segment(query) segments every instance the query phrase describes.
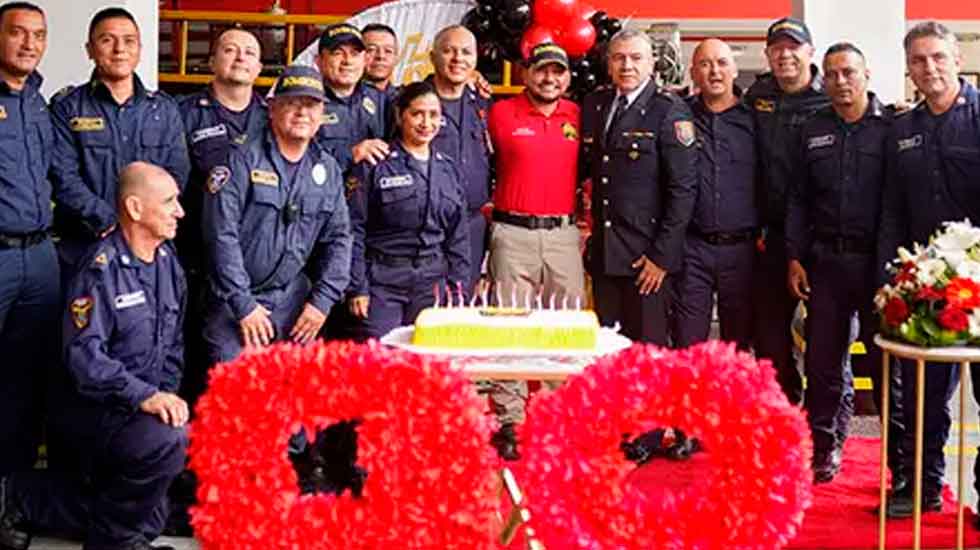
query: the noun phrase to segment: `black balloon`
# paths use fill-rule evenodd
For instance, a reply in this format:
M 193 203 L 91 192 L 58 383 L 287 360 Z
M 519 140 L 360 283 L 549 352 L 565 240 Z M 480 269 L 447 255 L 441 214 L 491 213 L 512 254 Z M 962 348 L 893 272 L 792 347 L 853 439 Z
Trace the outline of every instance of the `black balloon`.
M 483 14 L 479 8 L 475 8 L 466 13 L 462 20 L 461 24 L 472 32 L 476 36 L 478 41 L 489 33 L 492 27 L 492 20 Z
M 582 58 L 573 62 L 572 65 L 573 79 L 575 73 L 583 74 L 591 72 L 592 66 L 591 61 L 587 58 Z
M 598 28 L 602 26 L 608 19 L 608 14 L 604 11 L 599 11 L 595 12 L 590 18 L 590 21 Z
M 488 2 L 484 2 L 479 4 L 475 10 L 479 12 L 483 16 L 490 18 L 495 15 L 496 11 L 496 6 Z
M 605 21 L 604 26 L 610 36 L 614 34 L 622 29 L 622 24 L 620 20 L 615 18 L 610 18 Z
M 529 2 L 522 0 L 514 0 L 507 2 L 502 6 L 498 16 L 498 22 L 503 30 L 513 35 L 515 35 L 519 44 L 520 36 L 529 24 L 531 19 L 531 7 Z M 516 58 L 520 58 L 520 49 L 518 44 L 517 50 L 518 54 Z M 501 39 L 508 39 L 512 37 L 498 37 Z

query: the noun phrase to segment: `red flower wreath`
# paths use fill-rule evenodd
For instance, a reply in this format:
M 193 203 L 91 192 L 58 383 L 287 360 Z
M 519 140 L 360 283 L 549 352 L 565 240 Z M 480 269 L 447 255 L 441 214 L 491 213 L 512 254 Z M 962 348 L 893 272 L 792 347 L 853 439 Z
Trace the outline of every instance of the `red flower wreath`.
M 209 390 L 200 401 L 192 429 L 191 464 L 200 481 L 192 523 L 205 548 L 247 550 L 294 549 L 461 548 L 494 548 L 499 463 L 489 442 L 492 420 L 484 415 L 485 401 L 477 396 L 471 383 L 444 362 L 387 349 L 377 344 L 319 343 L 310 346 L 280 345 L 217 367 L 211 375 Z M 362 495 L 300 494 L 295 472 L 285 451 L 291 435 L 304 426 L 311 440 L 318 430 L 347 419 L 363 419 L 358 431 L 358 465 L 368 471 Z
M 547 548 L 576 549 L 779 549 L 796 535 L 811 499 L 810 436 L 802 411 L 789 405 L 776 383 L 770 364 L 734 350 L 734 345 L 712 342 L 677 352 L 640 344 L 619 354 L 601 360 L 551 394 L 538 395 L 530 402 L 527 420 L 519 431 L 523 459 L 517 467 L 518 478 L 527 496 L 536 534 Z M 636 435 L 659 426 L 674 426 L 701 440 L 705 448 L 706 472 L 681 491 L 652 493 L 631 489 L 626 482 L 636 465 L 626 461 L 619 447 L 624 433 Z

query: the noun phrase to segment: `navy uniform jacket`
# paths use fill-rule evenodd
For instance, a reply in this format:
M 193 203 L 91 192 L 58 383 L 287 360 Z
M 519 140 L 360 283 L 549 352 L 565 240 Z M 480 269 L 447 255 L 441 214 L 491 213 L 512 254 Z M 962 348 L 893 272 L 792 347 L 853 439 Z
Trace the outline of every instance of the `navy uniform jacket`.
M 757 128 L 757 148 L 761 159 L 762 185 L 759 191 L 759 204 L 762 224 L 770 231 L 781 234 L 785 233 L 785 220 L 787 193 L 793 178 L 797 172 L 795 164 L 798 154 L 799 135 L 803 124 L 812 114 L 830 105 L 829 98 L 824 94 L 822 79 L 816 66 L 811 66 L 812 78 L 809 87 L 800 92 L 792 95 L 784 93 L 771 73 L 762 74 L 746 93 L 745 102 L 755 113 Z
M 67 291 L 68 303 L 64 321 L 64 360 L 74 385 L 68 395 L 80 396 L 82 404 L 94 409 L 109 409 L 135 412 L 142 402 L 158 391 L 176 392 L 180 384 L 183 356 L 183 319 L 186 306 L 186 287 L 182 269 L 170 244 L 158 247 L 154 262 L 148 267 L 132 253 L 120 230 L 116 230 L 105 239 L 92 246 L 83 257 Z
M 882 209 L 878 256 L 880 266 L 895 257 L 897 246 L 910 246 L 914 242 L 926 244 L 930 236 L 945 221 L 961 221 L 967 217 L 974 223 L 980 222 L 980 183 L 977 178 L 980 173 L 980 98 L 975 87 L 961 79 L 961 91 L 953 106 L 939 117 L 932 114 L 924 101 L 912 110 L 895 118 L 887 147 L 888 173 Z
M 25 234 L 48 229 L 51 225 L 52 215 L 50 206 L 52 187 L 48 179 L 49 168 L 52 158 L 53 132 L 47 105 L 40 92 L 42 77 L 34 71 L 28 78 L 22 90 L 18 91 L 10 89 L 5 82 L 0 81 L 0 233 L 11 234 Z
M 694 232 L 702 234 L 725 233 L 754 229 L 759 225 L 757 189 L 760 176 L 759 159 L 756 153 L 754 120 L 750 109 L 742 102 L 720 113 L 714 113 L 705 106 L 700 96 L 694 96 L 686 100 L 692 112 L 697 132 L 697 198 L 690 227 Z
M 389 156 L 375 166 L 363 162 L 356 165 L 351 177 L 352 194 L 350 202 L 353 239 L 351 296 L 368 295 L 370 282 L 366 273 L 373 254 L 409 258 L 442 255 L 448 260 L 448 281 L 466 283 L 470 271 L 468 226 L 465 222 L 466 209 L 460 182 L 461 177 L 454 160 L 439 152 L 433 150 L 429 160 L 429 174 L 421 174 L 408 163 L 408 154 L 398 142 L 393 142 Z
M 321 126 L 316 139 L 325 150 L 334 156 L 344 173 L 348 172 L 353 164 L 352 147 L 362 141 L 369 139 L 389 139 L 391 131 L 392 107 L 387 96 L 372 86 L 359 81 L 351 95 L 345 98 L 338 97 L 327 85 L 325 91 L 327 97 Z
M 218 166 L 212 170 L 204 197 L 202 230 L 209 261 L 209 281 L 213 295 L 229 304 L 236 319 L 243 319 L 262 301 L 259 295 L 267 290 L 284 288 L 304 271 L 310 258 L 316 253 L 311 304 L 325 314 L 338 300 L 349 283 L 351 238 L 349 217 L 340 170 L 333 158 L 313 142 L 298 164 L 292 182 L 288 177 L 286 160 L 280 154 L 271 130 L 267 129 L 263 136 L 231 151 L 228 166 Z M 266 308 L 273 309 L 275 304 L 262 303 Z
M 134 95 L 122 105 L 117 104 L 106 87 L 93 76 L 89 83 L 75 88 L 67 88 L 56 95 L 51 107 L 55 136 L 55 150 L 52 162 L 53 182 L 58 189 L 56 217 L 56 226 L 63 236 L 93 238 L 116 222 L 115 205 L 118 173 L 127 165 L 135 161 L 145 161 L 165 168 L 183 190 L 189 175 L 190 167 L 182 123 L 176 102 L 164 93 L 146 90 L 138 77 L 134 75 Z
M 882 192 L 885 174 L 885 153 L 888 133 L 892 117 L 874 94 L 869 92 L 869 106 L 863 117 L 853 125 L 846 125 L 831 107 L 827 107 L 813 116 L 802 128 L 797 175 L 789 190 L 786 226 L 788 259 L 804 260 L 813 240 L 840 238 L 865 242 L 873 253 L 877 235 Z
M 462 184 L 468 211 L 473 212 L 477 211 L 490 200 L 491 160 L 492 149 L 487 124 L 490 101 L 481 97 L 467 86 L 461 95 L 462 109 L 446 109 L 446 101 L 441 101 L 442 107 L 443 124 L 432 143 L 432 147 L 454 159 L 462 175 Z
M 695 131 L 690 110 L 680 98 L 660 91 L 651 80 L 606 135 L 604 130 L 616 93 L 614 89 L 600 90 L 586 96 L 582 112 L 583 138 L 581 156 L 585 172 L 581 178 L 592 177 L 592 209 L 594 224 L 588 252 L 587 266 L 594 275 L 631 276 L 637 274 L 631 264 L 643 255 L 665 270 L 674 271 L 680 267 L 685 235 L 696 198 L 696 166 Z
M 190 179 L 181 200 L 186 214 L 177 240 L 182 260 L 186 269 L 195 271 L 201 268 L 203 252 L 200 236 L 200 217 L 202 196 L 208 175 L 214 166 L 227 165 L 230 148 L 262 135 L 267 125 L 268 114 L 266 101 L 260 94 L 253 92 L 251 103 L 239 116 L 228 111 L 214 97 L 210 87 L 182 98 L 177 102 L 186 133 L 186 142 L 190 153 L 191 167 Z

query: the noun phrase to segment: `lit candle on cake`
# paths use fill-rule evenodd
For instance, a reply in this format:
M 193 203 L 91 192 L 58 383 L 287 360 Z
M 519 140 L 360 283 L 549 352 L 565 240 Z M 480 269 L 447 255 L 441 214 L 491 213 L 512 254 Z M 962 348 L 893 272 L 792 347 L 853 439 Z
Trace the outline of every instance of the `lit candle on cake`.
M 556 293 L 552 292 L 549 298 L 549 309 L 554 311 L 555 307 L 555 294 Z
M 576 295 L 575 302 L 575 310 L 580 312 L 581 308 L 581 295 Z
M 458 299 L 460 308 L 465 307 L 465 300 L 462 285 L 460 281 L 457 281 L 456 283 Z
M 433 286 L 434 308 L 440 308 L 440 299 L 439 284 L 435 283 Z
M 536 306 L 538 310 L 544 309 L 543 308 L 542 300 L 543 290 L 543 284 L 538 290 L 536 297 Z
M 568 308 L 568 297 L 567 292 L 563 294 L 562 306 L 562 310 L 567 310 Z

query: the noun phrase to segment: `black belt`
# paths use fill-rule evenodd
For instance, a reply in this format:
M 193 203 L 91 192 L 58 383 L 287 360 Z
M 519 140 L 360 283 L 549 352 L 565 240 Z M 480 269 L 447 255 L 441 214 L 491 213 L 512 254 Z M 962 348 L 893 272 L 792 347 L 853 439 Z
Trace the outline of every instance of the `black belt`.
M 497 222 L 520 226 L 529 229 L 534 230 L 541 229 L 548 230 L 562 227 L 564 225 L 571 225 L 575 223 L 575 215 L 547 216 L 538 216 L 514 214 L 495 209 L 492 213 L 492 220 Z
M 732 245 L 754 240 L 757 234 L 756 230 L 750 229 L 732 232 L 702 232 L 695 229 L 693 232 L 696 236 L 708 243 L 714 245 Z
M 420 267 L 441 260 L 443 254 L 430 254 L 415 256 L 399 256 L 370 251 L 367 256 L 371 261 L 377 263 L 391 267 L 405 267 L 409 266 L 416 267 Z
M 875 252 L 876 244 L 874 239 L 859 238 L 829 235 L 816 235 L 816 241 L 828 247 L 837 254 L 849 253 L 858 254 L 870 254 Z
M 49 238 L 49 231 L 38 231 L 25 234 L 4 234 L 0 233 L 0 248 L 4 249 L 15 248 L 27 248 L 43 242 Z

